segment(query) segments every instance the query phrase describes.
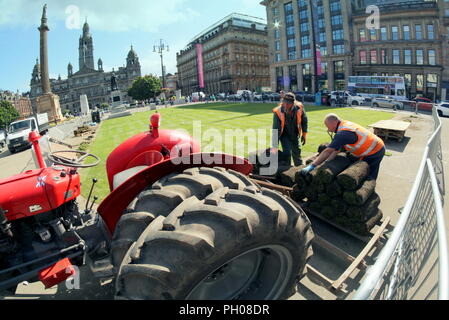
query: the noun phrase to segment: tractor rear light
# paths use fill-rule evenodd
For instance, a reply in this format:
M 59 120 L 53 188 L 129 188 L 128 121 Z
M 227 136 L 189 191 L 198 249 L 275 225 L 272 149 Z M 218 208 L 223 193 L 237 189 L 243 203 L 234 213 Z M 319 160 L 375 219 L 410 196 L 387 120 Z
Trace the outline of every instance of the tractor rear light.
M 64 281 L 76 273 L 75 269 L 68 258 L 59 261 L 55 264 L 47 268 L 40 271 L 39 274 L 39 280 L 44 284 L 46 289 L 50 288 Z

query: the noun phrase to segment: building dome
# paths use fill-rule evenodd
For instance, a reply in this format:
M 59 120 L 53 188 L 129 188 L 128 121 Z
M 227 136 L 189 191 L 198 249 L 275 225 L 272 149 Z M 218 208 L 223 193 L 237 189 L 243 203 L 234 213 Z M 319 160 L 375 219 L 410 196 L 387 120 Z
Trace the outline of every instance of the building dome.
M 137 55 L 133 48 L 133 46 L 131 46 L 131 48 L 128 54 L 128 59 L 133 59 L 137 58 Z

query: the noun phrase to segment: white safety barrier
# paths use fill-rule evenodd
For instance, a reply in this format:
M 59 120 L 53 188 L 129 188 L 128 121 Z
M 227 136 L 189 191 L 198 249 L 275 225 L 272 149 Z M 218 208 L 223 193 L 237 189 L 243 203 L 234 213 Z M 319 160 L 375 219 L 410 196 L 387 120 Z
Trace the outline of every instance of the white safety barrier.
M 433 116 L 435 124 L 435 129 L 426 147 L 421 165 L 411 193 L 399 220 L 394 229 L 390 238 L 376 260 L 375 264 L 368 269 L 366 276 L 352 299 L 356 300 L 438 300 L 449 300 L 449 270 L 446 228 L 443 209 L 443 197 L 445 193 L 444 175 L 441 146 L 441 135 L 442 125 L 440 119 L 434 109 Z

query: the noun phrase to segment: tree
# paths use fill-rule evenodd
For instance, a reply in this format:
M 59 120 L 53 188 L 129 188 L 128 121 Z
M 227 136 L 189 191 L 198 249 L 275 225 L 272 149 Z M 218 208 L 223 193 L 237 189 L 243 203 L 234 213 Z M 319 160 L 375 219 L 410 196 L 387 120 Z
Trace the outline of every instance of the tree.
M 132 85 L 128 90 L 128 96 L 132 97 L 135 101 L 136 100 L 142 101 L 157 97 L 161 93 L 162 89 L 162 84 L 160 79 L 152 75 L 148 75 L 146 76 L 137 78 Z
M 9 101 L 1 101 L 0 104 L 0 128 L 7 128 L 9 125 L 20 117 L 19 113 Z

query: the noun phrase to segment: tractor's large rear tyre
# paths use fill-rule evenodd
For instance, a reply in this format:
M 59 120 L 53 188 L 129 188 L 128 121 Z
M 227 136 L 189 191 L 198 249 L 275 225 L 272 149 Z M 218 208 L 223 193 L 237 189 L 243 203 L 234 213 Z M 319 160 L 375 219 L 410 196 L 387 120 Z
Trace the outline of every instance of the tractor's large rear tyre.
M 227 171 L 222 168 L 193 168 L 185 171 L 181 174 L 173 174 L 162 179 L 138 195 L 118 222 L 111 245 L 111 260 L 116 274 L 125 254 L 133 242 L 134 243 L 150 223 L 159 216 L 166 216 L 185 200 L 193 196 L 202 200 L 215 191 L 221 188 L 226 187 L 233 189 L 242 190 L 247 187 L 255 185 L 248 178 L 241 174 L 231 170 Z
M 251 186 L 242 190 L 219 189 L 201 201 L 193 196 L 184 201 L 166 217 L 160 216 L 151 223 L 127 252 L 120 267 L 116 284 L 116 297 L 120 299 L 181 300 L 229 300 L 233 299 L 252 300 L 272 300 L 289 298 L 293 293 L 297 281 L 304 276 L 305 266 L 312 253 L 311 244 L 314 236 L 309 220 L 302 210 L 289 199 L 276 192 Z

